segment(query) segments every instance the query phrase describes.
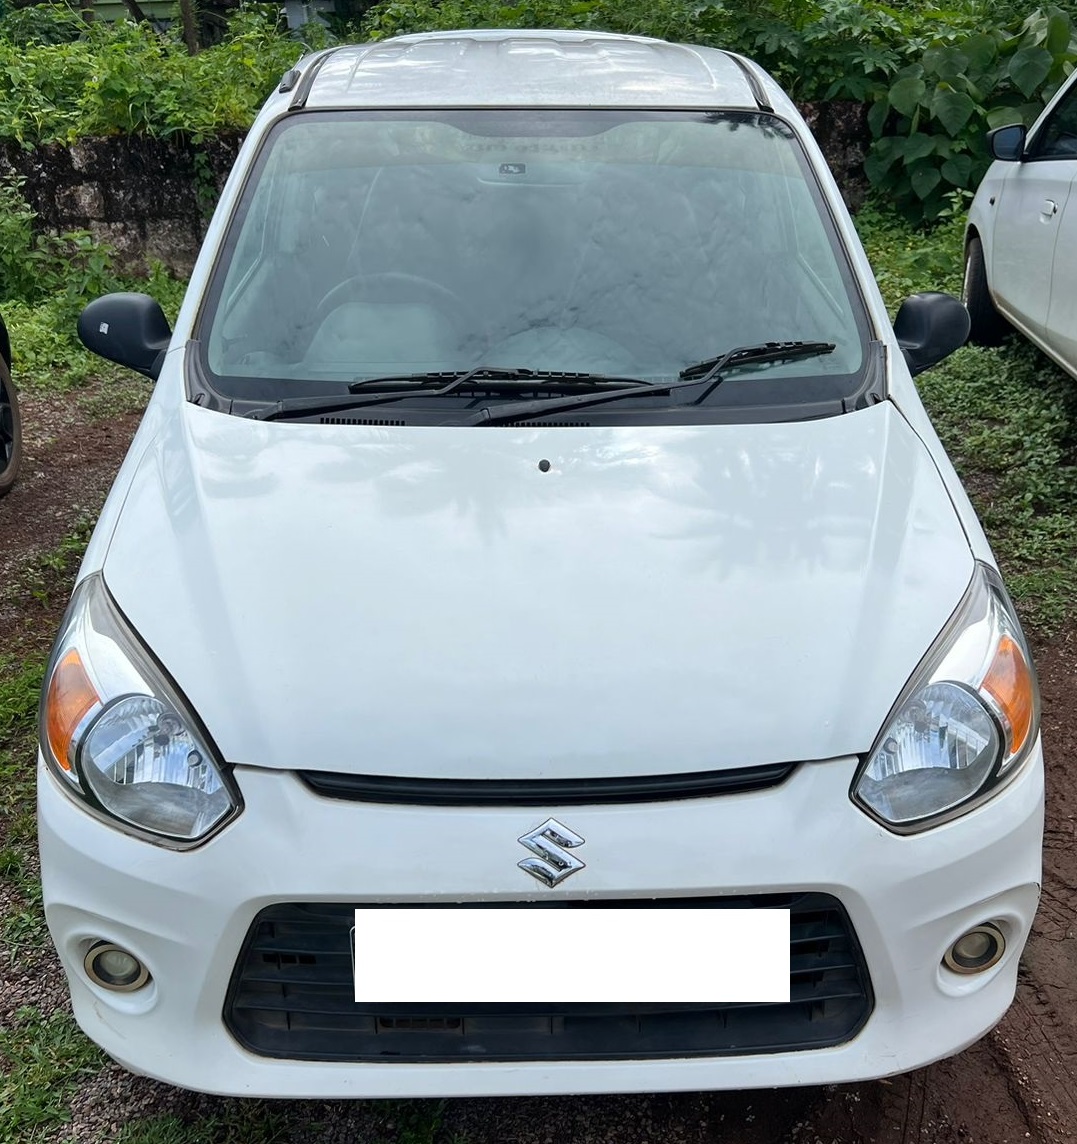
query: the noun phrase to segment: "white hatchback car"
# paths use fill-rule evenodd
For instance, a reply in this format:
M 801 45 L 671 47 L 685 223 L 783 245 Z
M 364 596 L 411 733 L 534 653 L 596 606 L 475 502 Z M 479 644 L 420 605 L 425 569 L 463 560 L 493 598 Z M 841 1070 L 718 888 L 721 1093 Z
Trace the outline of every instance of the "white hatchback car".
M 1077 180 L 1077 71 L 1055 96 L 1029 132 L 1021 124 L 999 128 L 989 133 L 988 143 L 995 160 L 973 198 L 966 230 L 964 296 L 971 318 L 971 340 L 984 345 L 996 344 L 1012 325 L 1065 369 L 1077 378 L 1077 194 L 1072 193 Z
M 1043 801 L 1038 695 L 1028 649 L 977 519 L 931 427 L 911 379 L 965 340 L 965 308 L 942 294 L 910 298 L 893 327 L 824 158 L 788 97 L 755 64 L 723 52 L 585 32 L 488 32 L 410 37 L 316 54 L 287 75 L 253 127 L 222 197 L 174 331 L 149 297 L 113 294 L 90 304 L 79 323 L 86 345 L 157 380 L 151 402 L 93 536 L 47 672 L 41 715 L 40 836 L 46 914 L 82 1028 L 126 1067 L 196 1090 L 267 1096 L 426 1096 L 704 1089 L 849 1081 L 907 1070 L 968 1046 L 1006 1011 L 1038 899 Z M 383 945 L 418 967 L 394 986 L 363 966 Z M 774 994 L 750 984 L 756 961 L 780 964 Z M 479 986 L 436 985 L 446 965 L 471 971 Z M 677 958 L 644 960 L 670 934 Z M 752 921 L 780 919 L 780 941 Z

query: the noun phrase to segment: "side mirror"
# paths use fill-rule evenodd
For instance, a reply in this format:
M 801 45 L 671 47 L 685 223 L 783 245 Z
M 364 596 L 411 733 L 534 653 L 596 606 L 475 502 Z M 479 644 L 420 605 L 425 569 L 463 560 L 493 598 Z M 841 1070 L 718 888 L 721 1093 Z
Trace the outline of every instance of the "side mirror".
M 90 351 L 106 359 L 128 367 L 154 380 L 158 377 L 172 334 L 167 320 L 159 304 L 149 295 L 125 292 L 105 295 L 88 304 L 78 319 L 77 331 L 80 339 Z
M 989 150 L 994 159 L 1008 161 L 1021 161 L 1023 157 L 1027 132 L 1025 127 L 1019 123 L 994 129 L 988 132 L 986 137 Z
M 902 304 L 894 321 L 894 330 L 909 369 L 914 376 L 933 367 L 965 343 L 970 332 L 970 318 L 965 306 L 951 295 L 935 292 L 926 292 L 910 296 Z

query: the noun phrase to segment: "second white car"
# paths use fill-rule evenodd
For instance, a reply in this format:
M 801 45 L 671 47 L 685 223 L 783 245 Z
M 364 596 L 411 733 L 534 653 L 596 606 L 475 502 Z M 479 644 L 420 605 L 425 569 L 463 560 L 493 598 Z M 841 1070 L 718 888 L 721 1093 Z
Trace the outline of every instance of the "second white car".
M 995 160 L 977 191 L 971 207 L 966 231 L 964 297 L 972 322 L 970 341 L 988 345 L 997 343 L 1012 326 L 1077 378 L 1077 192 L 1077 72 L 1073 73 L 1029 131 L 1019 124 L 1000 128 L 988 134 L 989 145 Z

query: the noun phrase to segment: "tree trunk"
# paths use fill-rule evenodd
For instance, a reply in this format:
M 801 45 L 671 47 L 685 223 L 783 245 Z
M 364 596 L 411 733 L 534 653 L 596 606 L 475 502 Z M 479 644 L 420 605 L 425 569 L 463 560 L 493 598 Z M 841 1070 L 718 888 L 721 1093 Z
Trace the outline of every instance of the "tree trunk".
M 195 55 L 199 50 L 199 43 L 197 21 L 196 0 L 179 0 L 184 41 L 190 55 Z

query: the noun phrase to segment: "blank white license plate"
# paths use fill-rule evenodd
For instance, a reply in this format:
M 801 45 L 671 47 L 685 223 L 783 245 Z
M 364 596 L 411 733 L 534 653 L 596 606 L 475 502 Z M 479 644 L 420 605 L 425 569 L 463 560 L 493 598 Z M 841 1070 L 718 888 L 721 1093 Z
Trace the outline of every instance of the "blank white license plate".
M 569 1003 L 710 1004 L 729 1002 L 789 1002 L 790 945 L 790 912 L 777 909 L 655 909 L 613 908 L 558 910 L 520 908 L 394 908 L 356 909 L 354 937 L 355 1000 L 366 1004 Z

